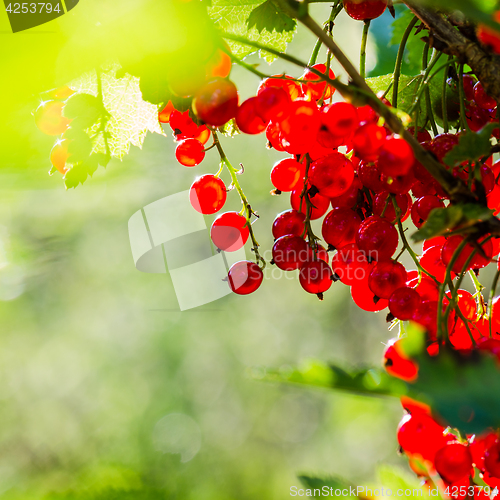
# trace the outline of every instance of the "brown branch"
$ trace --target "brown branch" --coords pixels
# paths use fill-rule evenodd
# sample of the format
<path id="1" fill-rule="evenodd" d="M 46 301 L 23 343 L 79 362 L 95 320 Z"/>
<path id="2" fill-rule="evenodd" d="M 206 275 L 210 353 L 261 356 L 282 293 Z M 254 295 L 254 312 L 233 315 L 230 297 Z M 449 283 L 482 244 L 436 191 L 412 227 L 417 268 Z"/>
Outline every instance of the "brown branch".
<path id="1" fill-rule="evenodd" d="M 488 94 L 496 100 L 500 102 L 500 57 L 490 54 L 476 41 L 469 39 L 460 31 L 441 13 L 423 7 L 414 0 L 405 0 L 406 4 L 419 19 L 429 28 L 431 35 L 431 41 L 435 42 L 438 49 L 448 54 L 460 57 L 466 63 L 470 66 L 483 85 Z"/>

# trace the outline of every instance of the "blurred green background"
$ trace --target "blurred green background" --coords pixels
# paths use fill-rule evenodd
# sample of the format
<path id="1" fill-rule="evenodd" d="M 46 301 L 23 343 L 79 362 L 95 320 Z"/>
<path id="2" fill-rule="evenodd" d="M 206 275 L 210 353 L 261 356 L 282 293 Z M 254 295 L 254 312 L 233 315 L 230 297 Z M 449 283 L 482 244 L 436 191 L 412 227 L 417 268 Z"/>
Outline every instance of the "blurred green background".
<path id="1" fill-rule="evenodd" d="M 196 175 L 216 171 L 218 162 L 214 149 L 198 167 L 188 170 L 175 162 L 173 137 L 147 136 L 143 149 L 133 148 L 123 162 L 113 161 L 78 189 L 66 191 L 58 173 L 50 178 L 48 155 L 54 140 L 37 131 L 31 113 L 37 105 L 39 92 L 64 84 L 93 59 L 67 66 L 69 46 L 85 52 L 85 33 L 111 15 L 120 17 L 134 2 L 121 2 L 123 9 L 113 14 L 100 3 L 84 0 L 71 13 L 43 26 L 12 35 L 4 12 L 0 15 L 4 76 L 0 85 L 4 118 L 1 125 L 2 159 L 0 174 L 0 497 L 4 499 L 72 498 L 189 499 L 288 499 L 290 486 L 299 484 L 296 473 L 337 474 L 359 485 L 374 481 L 377 464 L 388 461 L 406 468 L 405 461 L 397 456 L 396 427 L 402 412 L 397 401 L 362 398 L 296 387 L 272 385 L 254 380 L 265 366 L 296 365 L 308 358 L 337 362 L 347 367 L 379 364 L 388 337 L 384 315 L 365 314 L 351 302 L 348 287 L 336 283 L 321 302 L 301 289 L 295 275 L 273 280 L 268 269 L 263 287 L 249 297 L 229 296 L 194 310 L 180 313 L 169 276 L 139 273 L 134 266 L 129 245 L 127 221 L 140 207 L 188 188 Z M 246 164 L 241 183 L 260 219 L 253 227 L 264 252 L 272 247 L 271 223 L 277 213 L 288 208 L 288 196 L 270 197 L 269 168 L 283 155 L 266 149 L 264 136 L 223 139 L 230 160 Z M 378 40 L 370 39 L 368 65 L 380 73 L 391 72 L 396 50 L 388 48 L 391 16 L 387 13 L 373 25 Z M 341 16 L 334 30 L 339 43 L 357 62 L 362 25 Z M 234 67 L 232 77 L 243 98 L 253 95 L 259 83 L 257 77 Z M 306 61 L 316 40 L 301 29 L 288 50 Z M 300 71 L 277 62 L 270 68 L 254 55 L 247 60 L 272 74 L 287 69 L 299 77 Z M 328 18 L 329 6 L 322 3 L 311 8 L 318 21 Z M 230 192 L 226 209 L 240 209 L 236 191 Z"/>

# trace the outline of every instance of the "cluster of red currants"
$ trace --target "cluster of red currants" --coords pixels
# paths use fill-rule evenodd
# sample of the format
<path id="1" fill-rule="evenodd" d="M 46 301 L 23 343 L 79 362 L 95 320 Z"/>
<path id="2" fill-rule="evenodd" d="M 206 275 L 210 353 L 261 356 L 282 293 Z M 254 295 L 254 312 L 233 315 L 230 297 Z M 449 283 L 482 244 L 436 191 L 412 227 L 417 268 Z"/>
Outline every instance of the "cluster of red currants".
<path id="1" fill-rule="evenodd" d="M 481 82 L 477 81 L 473 75 L 464 75 L 463 80 L 464 94 L 467 101 L 466 106 L 466 118 L 469 128 L 475 132 L 479 131 L 489 123 L 498 123 L 497 110 L 497 102 L 486 93 Z M 494 132 L 495 138 L 500 139 L 500 132 L 497 128 Z"/>
<path id="2" fill-rule="evenodd" d="M 413 471 L 430 486 L 432 477 L 438 473 L 443 482 L 441 490 L 454 498 L 490 498 L 490 493 L 496 488 L 500 488 L 500 437 L 497 432 L 488 431 L 481 435 L 468 435 L 462 438 L 446 430 L 447 426 L 437 422 L 433 417 L 429 406 L 405 396 L 400 399 L 407 413 L 399 424 L 397 436 L 400 447 L 409 459 L 409 464 Z M 387 371 L 392 375 L 413 382 L 418 376 L 418 366 L 402 352 L 401 340 L 393 340 L 389 343 L 384 356 Z M 492 339 L 486 339 L 478 345 L 480 350 L 493 353 L 500 362 L 500 340 Z M 479 478 L 488 486 L 483 488 L 476 486 L 480 481 L 475 476 L 479 474 Z"/>

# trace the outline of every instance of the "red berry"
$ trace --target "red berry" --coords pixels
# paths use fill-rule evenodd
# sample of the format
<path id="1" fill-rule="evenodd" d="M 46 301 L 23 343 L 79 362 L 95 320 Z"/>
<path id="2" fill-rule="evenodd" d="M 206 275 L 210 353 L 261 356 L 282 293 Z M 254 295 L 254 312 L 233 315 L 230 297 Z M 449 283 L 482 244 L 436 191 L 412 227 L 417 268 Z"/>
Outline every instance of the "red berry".
<path id="1" fill-rule="evenodd" d="M 207 78 L 219 77 L 226 78 L 230 73 L 232 66 L 232 62 L 230 56 L 224 51 L 220 49 L 217 49 L 206 65 L 206 72 Z M 229 51 L 229 47 L 224 43 L 225 49 Z"/>
<path id="2" fill-rule="evenodd" d="M 175 151 L 175 155 L 177 159 L 182 165 L 190 167 L 198 165 L 204 159 L 205 155 L 204 147 L 202 143 L 195 139 L 183 139 L 177 146 Z"/>
<path id="3" fill-rule="evenodd" d="M 203 85 L 196 93 L 193 100 L 193 108 L 198 117 L 204 122 L 215 127 L 221 126 L 231 119 L 235 117 L 238 107 L 238 94 L 235 85 L 229 80 L 221 78 L 217 78 Z"/>
<path id="4" fill-rule="evenodd" d="M 330 245 L 336 248 L 340 248 L 355 241 L 356 235 L 361 224 L 361 219 L 358 214 L 349 208 L 344 208 L 336 208 L 329 212 L 323 221 L 322 230 L 323 239 Z"/>
<path id="5" fill-rule="evenodd" d="M 398 262 L 391 260 L 376 263 L 368 278 L 368 284 L 372 292 L 377 296 L 381 298 L 389 299 L 395 290 L 404 286 L 406 282 L 407 274 L 405 267 Z"/>
<path id="6" fill-rule="evenodd" d="M 255 262 L 245 261 L 241 261 L 232 265 L 228 273 L 228 282 L 232 291 L 240 295 L 246 295 L 252 293 L 258 289 L 263 280 L 263 273 L 260 267 Z"/>
<path id="7" fill-rule="evenodd" d="M 378 194 L 373 201 L 373 213 L 390 221 L 395 222 L 397 218 L 395 208 L 388 192 L 385 191 Z M 401 222 L 405 221 L 409 214 L 410 207 L 412 202 L 411 198 L 409 194 L 404 194 L 395 196 L 396 205 L 399 207 L 400 212 Z"/>
<path id="8" fill-rule="evenodd" d="M 65 132 L 65 131 L 69 126 L 72 120 L 63 116 L 63 108 L 66 103 L 59 101 L 46 101 L 41 103 L 34 113 L 35 123 L 39 130 L 45 134 L 50 135 L 59 135 Z"/>
<path id="9" fill-rule="evenodd" d="M 281 269 L 287 271 L 298 269 L 300 267 L 309 260 L 309 246 L 302 237 L 287 235 L 279 238 L 274 243 L 272 251 L 273 261 L 276 266 Z"/>
<path id="10" fill-rule="evenodd" d="M 446 271 L 446 266 L 443 262 L 441 258 L 441 247 L 437 246 L 428 249 L 423 253 L 419 260 L 420 264 L 424 269 L 438 280 L 444 282 Z"/>
<path id="11" fill-rule="evenodd" d="M 421 298 L 418 292 L 411 288 L 405 286 L 400 288 L 399 288 L 393 292 L 389 299 L 389 309 L 395 318 L 406 321 L 412 318 L 421 302 Z"/>
<path id="12" fill-rule="evenodd" d="M 379 193 L 385 190 L 385 186 L 381 179 L 381 174 L 376 164 L 372 163 L 361 163 L 359 167 L 358 174 L 360 180 L 365 187 L 376 193 Z"/>
<path id="13" fill-rule="evenodd" d="M 479 24 L 477 32 L 477 36 L 482 43 L 490 48 L 494 53 L 500 54 L 500 33 L 494 29 L 486 25 Z M 498 23 L 500 20 L 500 11 L 496 11 L 493 15 L 493 17 Z"/>
<path id="14" fill-rule="evenodd" d="M 340 153 L 335 152 L 327 156 L 321 158 L 312 163 L 310 168 L 309 177 L 310 184 L 317 188 L 322 196 L 331 197 L 339 196 L 345 193 L 352 185 L 354 178 L 354 168 L 350 160 Z"/>
<path id="15" fill-rule="evenodd" d="M 398 245 L 398 233 L 394 226 L 385 219 L 375 216 L 371 216 L 362 223 L 356 237 L 356 242 L 360 250 L 364 251 L 367 255 L 369 259 L 376 260 L 388 260 L 394 253 Z"/>
<path id="16" fill-rule="evenodd" d="M 437 208 L 444 208 L 444 203 L 436 196 L 430 195 L 426 195 L 414 202 L 411 211 L 411 217 L 413 222 L 417 228 L 420 228 L 428 218 L 431 211 Z"/>
<path id="17" fill-rule="evenodd" d="M 437 423 L 429 416 L 424 413 L 417 412 L 410 415 L 406 415 L 399 424 L 397 437 L 400 445 L 404 451 L 410 454 L 419 454 L 425 459 L 433 461 L 436 452 L 446 444 L 447 439 L 443 436 L 444 428 Z"/>
<path id="18" fill-rule="evenodd" d="M 63 139 L 61 140 L 57 140 L 50 153 L 50 162 L 60 173 L 64 175 L 67 171 L 66 164 L 70 154 L 68 151 L 70 141 L 67 139 Z"/>
<path id="19" fill-rule="evenodd" d="M 274 87 L 268 87 L 262 89 L 257 95 L 255 103 L 255 106 L 257 113 L 262 119 L 266 123 L 272 120 L 278 120 L 287 114 L 289 105 L 290 105 L 291 101 L 289 94 L 282 88 Z"/>
<path id="20" fill-rule="evenodd" d="M 464 93 L 466 98 L 468 101 L 472 101 L 474 98 L 474 87 L 477 81 L 475 77 L 471 75 L 464 75 L 463 78 Z"/>
<path id="21" fill-rule="evenodd" d="M 440 162 L 442 162 L 447 153 L 451 151 L 458 143 L 459 139 L 458 135 L 449 133 L 444 133 L 436 136 L 433 140 L 430 145 L 430 149 L 436 156 Z"/>
<path id="22" fill-rule="evenodd" d="M 418 367 L 416 363 L 406 357 L 401 348 L 401 340 L 392 339 L 389 343 L 384 353 L 384 367 L 389 374 L 395 377 L 411 382 L 417 379 L 418 372 Z"/>
<path id="23" fill-rule="evenodd" d="M 297 153 L 308 152 L 311 143 L 314 143 L 320 127 L 320 113 L 315 103 L 302 100 L 298 100 L 290 104 L 288 115 L 280 121 L 280 126 L 282 137 L 290 146 L 286 149 Z"/>
<path id="24" fill-rule="evenodd" d="M 264 131 L 267 125 L 267 121 L 265 122 L 257 112 L 256 102 L 258 98 L 252 97 L 242 103 L 238 108 L 236 114 L 236 123 L 238 127 L 243 133 L 250 134 L 258 134 Z"/>
<path id="25" fill-rule="evenodd" d="M 329 208 L 330 202 L 329 198 L 325 197 L 320 194 L 316 194 L 309 199 L 312 205 L 312 211 L 311 209 L 310 219 L 313 220 L 317 219 L 323 216 Z M 291 205 L 293 209 L 301 212 L 306 213 L 307 207 L 306 203 L 305 196 L 301 199 L 301 195 L 303 188 L 300 186 L 291 192 L 290 201 Z"/>
<path id="26" fill-rule="evenodd" d="M 470 244 L 466 244 L 454 262 L 452 269 L 456 274 L 472 269 L 485 267 L 491 260 L 493 252 L 493 248 L 491 240 L 479 244 L 487 258 L 480 254 L 474 246 Z M 464 239 L 460 236 L 453 236 L 448 238 L 442 249 L 441 256 L 443 262 L 446 266 L 450 263 L 457 249 Z M 475 253 L 466 269 L 463 268 L 473 251 Z"/>
<path id="27" fill-rule="evenodd" d="M 434 464 L 437 471 L 444 480 L 448 483 L 454 483 L 465 478 L 471 473 L 472 465 L 472 457 L 468 446 L 458 442 L 452 442 L 437 451 L 434 460 Z"/>
<path id="28" fill-rule="evenodd" d="M 231 252 L 242 248 L 248 239 L 249 235 L 249 230 L 246 218 L 236 212 L 226 212 L 217 217 L 212 224 L 211 229 L 211 238 L 215 246 L 221 250 Z"/>
<path id="29" fill-rule="evenodd" d="M 383 14 L 387 6 L 387 0 L 343 0 L 344 8 L 347 14 L 353 19 L 362 21 L 375 19 Z"/>
<path id="30" fill-rule="evenodd" d="M 328 82 L 320 80 L 319 76 L 308 69 L 307 69 L 300 79 L 308 81 L 301 84 L 303 92 L 313 100 L 318 100 L 322 97 L 326 99 L 330 98 L 336 90 L 326 83 Z M 311 67 L 319 72 L 326 75 L 326 64 L 316 64 Z M 335 80 L 335 74 L 330 68 L 328 74 L 330 79 Z M 318 83 L 311 83 L 313 82 L 320 82 Z"/>
<path id="31" fill-rule="evenodd" d="M 358 249 L 355 243 L 352 243 L 340 248 L 332 258 L 332 269 L 336 278 L 340 279 L 341 282 L 348 285 L 352 285 L 358 282 L 366 280 L 372 267 L 368 262 L 364 253 Z"/>
<path id="32" fill-rule="evenodd" d="M 365 311 L 374 312 L 378 312 L 384 309 L 388 306 L 388 301 L 385 299 L 381 299 L 374 294 L 369 288 L 367 279 L 355 282 L 351 287 L 351 296 L 356 305 Z"/>
<path id="33" fill-rule="evenodd" d="M 387 138 L 379 153 L 378 168 L 384 174 L 393 177 L 405 175 L 411 170 L 415 159 L 413 151 L 409 144 L 404 139 L 397 137 Z"/>
<path id="34" fill-rule="evenodd" d="M 273 148 L 279 151 L 285 151 L 283 144 L 280 127 L 278 123 L 270 122 L 266 129 L 266 137 L 269 142 L 268 146 Z"/>
<path id="35" fill-rule="evenodd" d="M 360 195 L 360 191 L 363 187 L 362 183 L 356 175 L 350 188 L 343 194 L 339 196 L 331 198 L 331 204 L 333 208 L 339 207 L 343 207 L 354 208 L 357 204 L 359 200 Z"/>
<path id="36" fill-rule="evenodd" d="M 183 112 L 173 109 L 170 115 L 169 120 L 169 124 L 176 138 L 176 140 L 180 140 L 190 138 L 194 138 L 198 133 L 198 126 L 192 119 L 189 115 L 189 109 Z"/>
<path id="37" fill-rule="evenodd" d="M 418 308 L 413 315 L 412 320 L 425 328 L 429 334 L 431 340 L 436 340 L 437 327 L 438 301 L 429 301 L 423 300 L 420 304 Z"/>
<path id="38" fill-rule="evenodd" d="M 296 100 L 300 96 L 301 92 L 301 88 L 299 84 L 290 77 L 286 75 L 283 78 L 283 75 L 273 75 L 273 76 L 262 81 L 258 88 L 257 95 L 261 94 L 264 89 L 273 87 L 282 88 L 289 96 L 292 101 Z"/>
<path id="39" fill-rule="evenodd" d="M 272 229 L 272 233 L 275 239 L 279 238 L 286 235 L 303 236 L 305 232 L 305 214 L 292 209 L 283 212 L 277 216 L 273 223 Z"/>
<path id="40" fill-rule="evenodd" d="M 345 138 L 349 138 L 359 125 L 359 120 L 357 110 L 352 104 L 345 102 L 337 102 L 323 107 L 321 117 L 322 126 L 323 124 L 333 136 Z"/>
<path id="41" fill-rule="evenodd" d="M 500 478 L 500 443 L 498 439 L 486 449 L 484 455 L 484 467 L 488 473 L 492 476 L 496 478 Z"/>
<path id="42" fill-rule="evenodd" d="M 304 174 L 304 166 L 293 158 L 287 158 L 282 160 L 281 160 L 274 165 L 271 174 L 271 181 L 275 188 L 283 192 L 287 192 L 292 191 L 303 178 Z"/>
<path id="43" fill-rule="evenodd" d="M 169 100 L 168 102 L 163 109 L 159 112 L 158 117 L 159 122 L 164 123 L 168 123 L 170 119 L 171 115 L 175 108 L 174 107 L 173 103 Z"/>
<path id="44" fill-rule="evenodd" d="M 331 277 L 332 272 L 329 266 L 325 261 L 320 259 L 308 262 L 300 268 L 299 280 L 303 289 L 309 293 L 317 294 L 321 294 L 328 290 L 332 283 Z"/>
<path id="45" fill-rule="evenodd" d="M 481 82 L 477 82 L 474 87 L 474 99 L 476 103 L 480 108 L 489 110 L 497 108 L 497 102 L 487 94 Z"/>
<path id="46" fill-rule="evenodd" d="M 385 142 L 387 133 L 384 127 L 380 127 L 373 123 L 369 123 L 362 126 L 355 131 L 352 139 L 352 143 L 356 156 L 365 161 L 373 161 L 377 160 L 379 153 Z"/>
<path id="47" fill-rule="evenodd" d="M 227 195 L 225 183 L 220 178 L 210 174 L 206 174 L 196 179 L 190 189 L 190 202 L 194 209 L 205 215 L 217 213 L 224 205 Z"/>

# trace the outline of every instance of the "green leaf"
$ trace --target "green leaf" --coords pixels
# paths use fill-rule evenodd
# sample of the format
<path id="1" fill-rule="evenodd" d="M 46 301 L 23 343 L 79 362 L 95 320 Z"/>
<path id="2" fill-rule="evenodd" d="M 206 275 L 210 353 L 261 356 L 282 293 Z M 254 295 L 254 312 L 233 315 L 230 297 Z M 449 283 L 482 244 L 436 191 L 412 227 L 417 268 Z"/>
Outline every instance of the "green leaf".
<path id="1" fill-rule="evenodd" d="M 84 183 L 88 176 L 87 167 L 82 163 L 77 163 L 72 165 L 70 169 L 66 172 L 63 178 L 65 183 L 66 189 L 75 188 L 80 184 Z"/>
<path id="2" fill-rule="evenodd" d="M 255 26 L 259 33 L 266 29 L 269 33 L 275 31 L 279 33 L 286 31 L 294 31 L 296 27 L 296 21 L 283 12 L 272 0 L 266 0 L 265 2 L 252 10 L 247 20 L 247 25 L 249 30 Z"/>
<path id="3" fill-rule="evenodd" d="M 497 361 L 493 356 L 477 353 L 473 356 L 466 358 L 442 348 L 438 357 L 431 357 L 424 353 L 415 358 L 419 366 L 419 373 L 418 378 L 412 385 L 412 396 L 429 404 L 435 412 L 445 420 L 449 425 L 458 429 L 463 433 L 472 434 L 480 433 L 489 427 L 497 429 L 500 425 L 500 374 Z"/>
<path id="4" fill-rule="evenodd" d="M 470 131 L 460 136 L 458 144 L 445 156 L 444 161 L 449 166 L 454 167 L 459 165 L 464 162 L 471 161 L 476 161 L 485 156 L 490 155 L 491 145 L 491 136 L 494 129 L 499 128 L 498 123 L 490 123 L 478 132 L 474 132 Z"/>
<path id="5" fill-rule="evenodd" d="M 331 492 L 337 490 L 347 493 L 346 495 L 342 494 L 342 499 L 356 499 L 360 498 L 356 494 L 356 487 L 339 478 L 331 477 L 321 478 L 304 475 L 301 475 L 297 477 L 305 487 L 313 491 L 315 490 L 319 490 L 326 495 L 327 492 L 329 496 L 335 496 Z"/>
<path id="6" fill-rule="evenodd" d="M 70 97 L 67 101 L 63 109 L 63 115 L 73 120 L 72 125 L 73 128 L 87 129 L 96 123 L 96 122 L 102 115 L 104 110 L 103 109 L 101 101 L 95 96 L 87 93 L 77 93 Z"/>
<path id="7" fill-rule="evenodd" d="M 388 375 L 383 369 L 368 369 L 355 371 L 350 373 L 337 366 L 329 366 L 316 361 L 309 361 L 299 368 L 284 368 L 274 371 L 268 370 L 262 379 L 269 381 L 294 383 L 345 391 L 358 394 L 371 395 L 399 396 L 406 393 L 407 389 L 405 383 Z"/>
<path id="8" fill-rule="evenodd" d="M 445 208 L 439 208 L 433 209 L 424 225 L 416 232 L 412 235 L 412 239 L 417 242 L 434 237 L 446 234 L 448 230 L 473 226 L 479 222 L 491 218 L 493 211 L 488 208 L 481 205 L 473 204 L 461 204 L 457 205 L 450 205 Z"/>
<path id="9" fill-rule="evenodd" d="M 254 10 L 265 2 L 261 0 L 213 0 L 212 7 L 208 9 L 209 15 L 219 29 L 227 33 L 245 37 L 251 41 L 257 42 L 268 46 L 280 52 L 286 52 L 287 44 L 291 42 L 296 30 L 296 26 L 291 30 L 281 32 L 274 30 L 263 29 L 260 33 L 255 26 L 249 29 L 247 25 L 247 21 Z M 239 58 L 244 58 L 257 50 L 249 46 L 228 40 L 226 40 L 233 54 Z M 270 63 L 277 57 L 267 52 L 261 52 L 260 56 Z"/>
<path id="10" fill-rule="evenodd" d="M 93 144 L 91 139 L 87 133 L 80 129 L 72 127 L 65 132 L 64 136 L 69 142 L 68 147 L 68 151 L 71 155 L 69 161 L 71 163 L 77 163 L 89 157 L 92 151 Z"/>
<path id="11" fill-rule="evenodd" d="M 387 465 L 383 465 L 378 468 L 377 473 L 380 483 L 385 487 L 386 491 L 390 489 L 393 492 L 393 496 L 398 490 L 407 491 L 411 491 L 413 497 L 426 499 L 435 498 L 442 499 L 441 495 L 433 496 L 429 495 L 428 489 L 422 487 L 419 480 L 414 476 L 398 468 Z"/>

